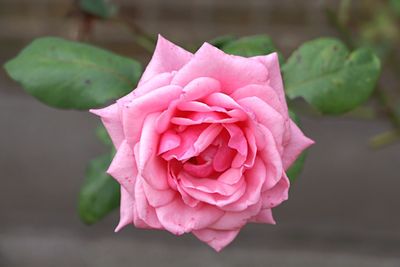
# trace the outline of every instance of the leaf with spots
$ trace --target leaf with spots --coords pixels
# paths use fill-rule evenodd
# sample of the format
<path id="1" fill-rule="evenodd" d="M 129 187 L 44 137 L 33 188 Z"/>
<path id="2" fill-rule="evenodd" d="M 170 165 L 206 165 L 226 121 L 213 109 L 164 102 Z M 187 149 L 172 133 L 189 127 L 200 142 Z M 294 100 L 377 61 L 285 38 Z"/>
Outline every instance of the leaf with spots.
<path id="1" fill-rule="evenodd" d="M 53 37 L 38 38 L 29 45 L 15 58 L 5 64 L 5 69 L 12 78 L 20 83 L 26 91 L 47 105 L 59 108 L 74 109 L 87 109 L 104 105 L 109 101 L 120 97 L 131 91 L 135 86 L 141 74 L 141 66 L 137 61 L 123 57 L 99 48 L 86 44 L 75 42 Z"/>
<path id="2" fill-rule="evenodd" d="M 368 49 L 360 48 L 351 53 L 341 41 L 331 38 L 321 38 L 307 42 L 292 54 L 283 68 L 284 79 L 287 96 L 292 99 L 302 97 L 309 103 L 321 112 L 327 114 L 340 114 L 352 110 L 367 100 L 373 91 L 379 77 L 380 71 L 380 62 L 377 56 Z"/>
<path id="3" fill-rule="evenodd" d="M 96 158 L 89 163 L 85 182 L 80 191 L 78 208 L 80 217 L 82 221 L 88 224 L 92 224 L 100 220 L 113 210 L 119 206 L 120 192 L 120 186 L 113 178 L 106 173 L 106 171 L 112 160 L 112 153 L 110 153 Z"/>

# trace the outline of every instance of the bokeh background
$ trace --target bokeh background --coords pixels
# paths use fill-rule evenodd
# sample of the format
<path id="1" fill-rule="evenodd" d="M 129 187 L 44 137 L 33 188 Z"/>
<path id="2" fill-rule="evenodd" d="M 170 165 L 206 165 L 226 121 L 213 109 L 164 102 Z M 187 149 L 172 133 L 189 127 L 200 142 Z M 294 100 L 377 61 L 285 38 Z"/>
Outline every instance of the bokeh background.
<path id="1" fill-rule="evenodd" d="M 63 111 L 47 107 L 28 95 L 14 82 L 10 80 L 2 68 L 0 77 L 0 266 L 69 266 L 175 266 L 279 266 L 400 266 L 400 177 L 398 169 L 400 161 L 400 143 L 377 150 L 370 149 L 368 142 L 371 137 L 391 127 L 385 119 L 356 119 L 349 116 L 339 118 L 335 117 L 302 116 L 304 131 L 317 142 L 310 150 L 303 173 L 291 189 L 290 200 L 274 210 L 278 225 L 247 225 L 233 244 L 218 254 L 188 234 L 178 238 L 166 232 L 140 230 L 128 227 L 116 235 L 113 231 L 118 221 L 118 211 L 93 226 L 86 226 L 80 221 L 76 209 L 79 190 L 82 183 L 87 162 L 106 150 L 95 137 L 94 130 L 99 120 L 87 112 Z M 303 41 L 322 36 L 336 36 L 337 32 L 330 24 L 326 15 L 327 8 L 336 9 L 339 1 L 251 0 L 141 0 L 120 0 L 121 11 L 149 33 L 159 33 L 179 44 L 195 45 L 223 34 L 246 35 L 264 33 L 270 35 L 286 57 Z M 0 0 L 0 60 L 1 66 L 34 38 L 46 35 L 76 38 L 80 22 L 73 12 L 71 0 Z M 134 42 L 131 32 L 124 26 L 97 21 L 88 41 L 121 54 L 134 57 L 146 64 L 151 55 Z M 365 1 L 353 1 L 353 14 L 363 14 Z M 384 76 L 385 82 L 391 84 L 391 79 Z"/>

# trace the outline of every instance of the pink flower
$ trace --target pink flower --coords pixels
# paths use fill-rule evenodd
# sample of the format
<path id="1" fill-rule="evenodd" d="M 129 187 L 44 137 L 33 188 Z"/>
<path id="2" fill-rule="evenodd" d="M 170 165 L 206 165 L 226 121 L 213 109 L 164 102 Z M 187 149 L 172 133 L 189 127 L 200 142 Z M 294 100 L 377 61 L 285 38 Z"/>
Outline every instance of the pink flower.
<path id="1" fill-rule="evenodd" d="M 206 42 L 195 54 L 190 53 L 159 36 L 155 52 L 136 89 L 110 106 L 92 112 L 100 116 L 117 150 L 108 172 L 121 184 L 121 198 L 120 221 L 116 231 L 129 224 L 142 228 L 163 229 L 177 235 L 191 232 L 198 238 L 219 251 L 232 241 L 247 222 L 275 224 L 271 210 L 288 198 L 289 181 L 285 172 L 303 150 L 314 142 L 306 137 L 289 117 L 282 82 L 277 54 L 248 58 L 228 55 Z"/>

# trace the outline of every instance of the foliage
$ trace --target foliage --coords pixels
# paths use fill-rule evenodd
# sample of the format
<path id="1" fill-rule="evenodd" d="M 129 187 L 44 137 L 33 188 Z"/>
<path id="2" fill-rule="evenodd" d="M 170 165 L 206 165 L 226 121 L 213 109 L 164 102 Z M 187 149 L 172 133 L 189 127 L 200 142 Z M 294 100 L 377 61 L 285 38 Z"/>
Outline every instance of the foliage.
<path id="1" fill-rule="evenodd" d="M 59 108 L 76 109 L 86 109 L 100 106 L 113 99 L 123 96 L 134 88 L 141 73 L 141 68 L 139 62 L 115 54 L 93 46 L 52 37 L 38 38 L 25 48 L 17 57 L 6 63 L 5 68 L 9 75 L 15 80 L 19 82 L 26 91 L 47 105 Z"/>
<path id="2" fill-rule="evenodd" d="M 112 158 L 112 152 L 98 157 L 90 162 L 87 169 L 86 178 L 81 190 L 79 197 L 79 203 L 78 208 L 80 217 L 86 224 L 92 224 L 101 219 L 111 211 L 119 206 L 120 188 L 118 183 L 110 176 L 106 172 Z"/>
<path id="3" fill-rule="evenodd" d="M 300 96 L 320 111 L 327 114 L 340 114 L 352 110 L 367 100 L 370 96 L 374 89 L 380 73 L 380 61 L 374 53 L 366 49 L 358 49 L 351 54 L 344 44 L 340 40 L 329 38 L 319 38 L 305 43 L 291 55 L 283 69 L 287 96 L 293 99 Z"/>

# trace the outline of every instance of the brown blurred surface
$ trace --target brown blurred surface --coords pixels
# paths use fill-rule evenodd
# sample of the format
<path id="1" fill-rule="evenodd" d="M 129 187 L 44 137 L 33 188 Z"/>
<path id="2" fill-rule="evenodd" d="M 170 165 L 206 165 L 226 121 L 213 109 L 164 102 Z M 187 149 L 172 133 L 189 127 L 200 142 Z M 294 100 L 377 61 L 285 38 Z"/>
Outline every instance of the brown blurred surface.
<path id="1" fill-rule="evenodd" d="M 317 143 L 310 151 L 304 172 L 292 188 L 289 201 L 275 209 L 276 226 L 264 225 L 248 225 L 233 244 L 218 255 L 189 235 L 177 238 L 166 232 L 137 230 L 132 227 L 117 234 L 112 233 L 118 219 L 117 211 L 95 226 L 87 227 L 80 222 L 76 212 L 76 201 L 87 161 L 105 150 L 92 132 L 98 122 L 97 118 L 85 112 L 55 110 L 45 106 L 26 94 L 0 71 L 0 164 L 1 176 L 0 199 L 0 266 L 230 266 L 400 266 L 400 183 L 398 167 L 400 160 L 400 143 L 375 152 L 367 147 L 369 137 L 390 128 L 385 121 L 370 121 L 339 118 L 303 118 L 303 128 Z M 145 29 L 153 33 L 159 32 L 178 43 L 196 43 L 227 33 L 242 35 L 264 33 L 271 35 L 286 55 L 301 42 L 318 36 L 334 34 L 324 20 L 323 7 L 335 5 L 335 1 L 265 1 L 259 0 L 239 1 L 185 0 L 163 1 L 159 0 L 133 1 L 124 0 L 124 12 L 131 12 Z M 44 35 L 58 35 L 72 38 L 76 31 L 76 20 L 64 18 L 69 1 L 29 0 L 0 0 L 0 64 L 12 57 L 32 38 Z M 146 60 L 149 56 L 134 44 L 127 29 L 108 26 L 100 22 L 90 41 L 119 52 Z"/>

